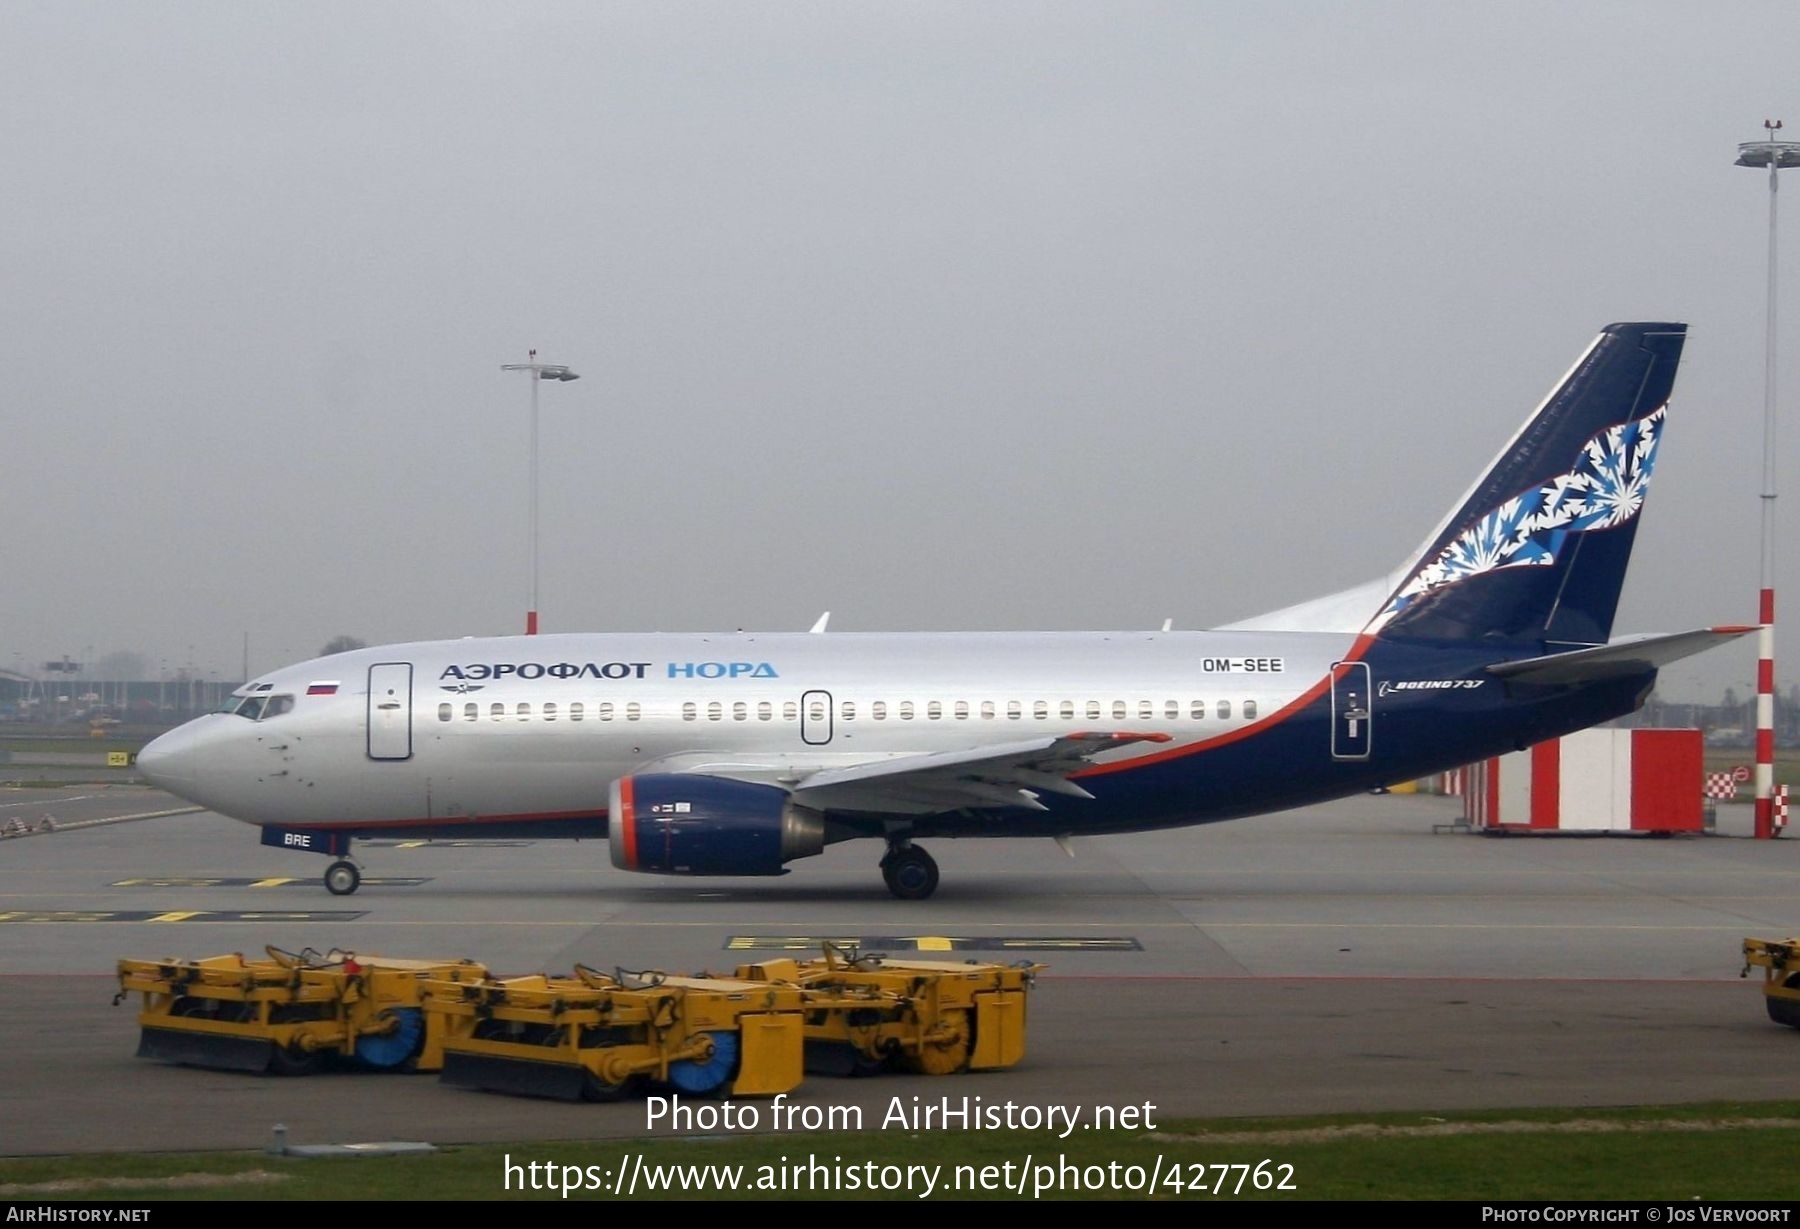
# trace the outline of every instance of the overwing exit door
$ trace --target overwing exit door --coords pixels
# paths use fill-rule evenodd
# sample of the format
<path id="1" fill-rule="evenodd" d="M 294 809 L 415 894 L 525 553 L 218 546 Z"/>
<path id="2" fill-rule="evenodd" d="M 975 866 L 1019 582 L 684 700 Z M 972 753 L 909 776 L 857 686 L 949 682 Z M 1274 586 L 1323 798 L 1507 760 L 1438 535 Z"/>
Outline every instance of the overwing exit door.
<path id="1" fill-rule="evenodd" d="M 832 698 L 829 692 L 822 690 L 809 690 L 803 694 L 801 702 L 801 729 L 803 742 L 809 745 L 820 746 L 828 744 L 833 736 Z"/>

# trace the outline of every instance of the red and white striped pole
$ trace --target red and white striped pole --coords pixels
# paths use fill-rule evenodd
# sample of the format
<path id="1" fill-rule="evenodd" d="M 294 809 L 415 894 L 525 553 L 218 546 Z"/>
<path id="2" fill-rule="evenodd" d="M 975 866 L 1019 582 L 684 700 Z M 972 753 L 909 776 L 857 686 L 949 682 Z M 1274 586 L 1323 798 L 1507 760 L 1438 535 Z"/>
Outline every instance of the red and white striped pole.
<path id="1" fill-rule="evenodd" d="M 1757 839 L 1769 839 L 1776 834 L 1773 822 L 1774 778 L 1774 512 L 1776 496 L 1776 457 L 1777 229 L 1778 169 L 1800 165 L 1800 142 L 1777 141 L 1774 134 L 1784 126 L 1780 120 L 1764 120 L 1767 140 L 1739 145 L 1738 165 L 1768 168 L 1769 204 L 1765 357 L 1765 390 L 1761 524 L 1758 674 L 1754 834 Z"/>

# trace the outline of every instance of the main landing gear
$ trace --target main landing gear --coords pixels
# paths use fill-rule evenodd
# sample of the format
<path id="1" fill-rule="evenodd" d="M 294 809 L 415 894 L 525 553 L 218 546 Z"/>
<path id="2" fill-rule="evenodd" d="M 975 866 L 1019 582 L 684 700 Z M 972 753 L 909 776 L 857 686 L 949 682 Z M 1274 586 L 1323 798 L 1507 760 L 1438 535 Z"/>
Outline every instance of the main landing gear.
<path id="1" fill-rule="evenodd" d="M 879 865 L 885 882 L 892 896 L 904 900 L 925 900 L 933 894 L 939 884 L 939 872 L 936 861 L 924 850 L 904 840 L 892 842 Z"/>
<path id="2" fill-rule="evenodd" d="M 361 873 L 356 865 L 346 859 L 339 859 L 328 866 L 323 877 L 324 886 L 334 896 L 346 896 L 356 892 L 361 883 Z"/>

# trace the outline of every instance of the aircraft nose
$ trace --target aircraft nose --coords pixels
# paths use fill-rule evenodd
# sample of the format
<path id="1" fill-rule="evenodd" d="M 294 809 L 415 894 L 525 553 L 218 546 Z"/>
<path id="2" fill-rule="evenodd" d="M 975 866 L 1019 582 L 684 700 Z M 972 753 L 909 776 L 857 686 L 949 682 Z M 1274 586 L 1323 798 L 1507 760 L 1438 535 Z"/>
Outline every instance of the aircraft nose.
<path id="1" fill-rule="evenodd" d="M 140 774 L 157 787 L 186 798 L 191 796 L 197 781 L 196 737 L 191 725 L 183 725 L 152 740 L 138 753 L 137 768 Z"/>

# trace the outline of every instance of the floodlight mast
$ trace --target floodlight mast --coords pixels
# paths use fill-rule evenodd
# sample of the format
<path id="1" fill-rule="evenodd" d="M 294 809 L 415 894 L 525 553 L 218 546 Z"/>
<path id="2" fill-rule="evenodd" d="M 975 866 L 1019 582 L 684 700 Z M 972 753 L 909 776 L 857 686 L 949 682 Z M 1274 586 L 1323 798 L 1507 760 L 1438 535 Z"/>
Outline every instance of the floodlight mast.
<path id="1" fill-rule="evenodd" d="M 566 365 L 539 363 L 536 349 L 530 349 L 528 363 L 502 365 L 502 371 L 525 371 L 530 373 L 529 462 L 529 543 L 530 589 L 525 634 L 538 635 L 539 619 L 539 412 L 538 389 L 542 380 L 548 379 L 565 382 L 581 378 Z"/>

